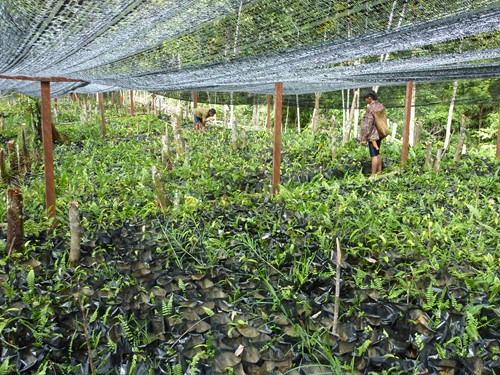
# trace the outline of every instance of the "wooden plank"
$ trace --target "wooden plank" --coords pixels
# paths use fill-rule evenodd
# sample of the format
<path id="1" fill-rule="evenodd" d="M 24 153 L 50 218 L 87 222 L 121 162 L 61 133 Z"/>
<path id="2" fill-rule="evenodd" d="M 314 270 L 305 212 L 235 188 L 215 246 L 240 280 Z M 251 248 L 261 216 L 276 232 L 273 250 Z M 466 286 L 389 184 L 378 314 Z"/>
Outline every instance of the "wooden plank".
<path id="1" fill-rule="evenodd" d="M 275 113 L 274 136 L 273 168 L 272 192 L 273 196 L 279 193 L 280 176 L 281 146 L 281 137 L 282 115 L 282 102 L 283 82 L 277 82 L 275 92 Z"/>
<path id="2" fill-rule="evenodd" d="M 74 79 L 63 77 L 38 77 L 20 76 L 16 76 L 0 75 L 0 79 L 21 80 L 35 81 L 46 82 L 88 82 L 83 80 L 78 79 Z"/>

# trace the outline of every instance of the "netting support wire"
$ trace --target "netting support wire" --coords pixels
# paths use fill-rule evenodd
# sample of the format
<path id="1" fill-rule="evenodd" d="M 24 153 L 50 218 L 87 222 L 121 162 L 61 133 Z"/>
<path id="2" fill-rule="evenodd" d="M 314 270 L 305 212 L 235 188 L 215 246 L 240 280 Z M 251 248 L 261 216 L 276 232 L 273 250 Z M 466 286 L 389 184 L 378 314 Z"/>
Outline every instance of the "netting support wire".
<path id="1" fill-rule="evenodd" d="M 411 111 L 413 88 L 413 81 L 408 81 L 406 87 L 405 109 L 404 112 L 404 124 L 403 137 L 402 148 L 401 165 L 403 168 L 408 159 L 409 147 L 409 135 L 411 116 Z"/>
<path id="2" fill-rule="evenodd" d="M 496 156 L 497 159 L 500 159 L 500 112 L 499 114 L 499 121 L 498 126 L 497 139 Z"/>
<path id="3" fill-rule="evenodd" d="M 101 92 L 99 93 L 98 94 L 98 104 L 101 115 L 102 131 L 102 137 L 105 138 L 106 136 L 106 122 L 105 117 L 104 106 L 103 93 Z"/>
<path id="4" fill-rule="evenodd" d="M 274 141 L 273 164 L 272 194 L 273 195 L 279 194 L 280 174 L 281 148 L 281 136 L 282 114 L 282 103 L 283 83 L 278 81 L 275 85 L 275 112 L 274 117 L 275 121 L 274 126 Z"/>
<path id="5" fill-rule="evenodd" d="M 133 116 L 134 116 L 135 111 L 134 108 L 134 90 L 129 90 L 130 100 L 130 115 Z"/>
<path id="6" fill-rule="evenodd" d="M 51 99 L 50 82 L 46 81 L 41 81 L 41 97 L 42 131 L 42 137 L 44 153 L 44 162 L 46 197 L 47 215 L 53 229 L 57 226 L 56 215 L 56 208 L 54 175 L 53 158 L 52 120 L 51 107 Z"/>

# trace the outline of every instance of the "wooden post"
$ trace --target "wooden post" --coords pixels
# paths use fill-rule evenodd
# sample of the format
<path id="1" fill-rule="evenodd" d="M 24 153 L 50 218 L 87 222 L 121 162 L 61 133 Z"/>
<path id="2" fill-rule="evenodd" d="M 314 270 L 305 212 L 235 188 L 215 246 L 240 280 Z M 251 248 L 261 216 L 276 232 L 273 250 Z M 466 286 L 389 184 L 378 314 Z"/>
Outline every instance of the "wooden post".
<path id="1" fill-rule="evenodd" d="M 42 134 L 44 154 L 45 186 L 46 184 L 46 201 L 47 213 L 49 220 L 52 220 L 52 229 L 57 226 L 56 218 L 55 193 L 54 173 L 53 164 L 53 150 L 52 125 L 50 82 L 42 81 L 41 84 L 41 96 L 42 106 L 41 110 L 42 114 Z"/>
<path id="2" fill-rule="evenodd" d="M 404 113 L 404 121 L 403 140 L 402 149 L 401 166 L 405 165 L 408 159 L 409 147 L 409 133 L 411 114 L 412 93 L 413 87 L 413 81 L 409 81 L 407 84 L 406 89 L 405 110 Z"/>
<path id="3" fill-rule="evenodd" d="M 277 81 L 275 91 L 275 113 L 274 136 L 274 142 L 273 165 L 272 194 L 275 195 L 279 193 L 280 175 L 281 148 L 281 136 L 282 114 L 282 99 L 283 83 Z"/>
<path id="4" fill-rule="evenodd" d="M 24 252 L 24 233 L 22 212 L 23 210 L 23 199 L 20 190 L 9 188 L 7 191 L 7 201 L 7 218 L 8 222 L 7 237 L 6 248 L 8 257 L 13 252 Z"/>
<path id="5" fill-rule="evenodd" d="M 497 139 L 496 157 L 496 158 L 500 158 L 500 112 L 499 114 L 498 132 Z"/>
<path id="6" fill-rule="evenodd" d="M 135 111 L 134 106 L 134 90 L 129 90 L 130 96 L 130 115 L 133 116 L 134 116 Z"/>
<path id="7" fill-rule="evenodd" d="M 267 112 L 266 125 L 266 129 L 269 130 L 270 130 L 271 126 L 270 125 L 271 107 L 271 95 L 267 95 Z"/>
<path id="8" fill-rule="evenodd" d="M 194 91 L 192 92 L 193 106 L 193 113 L 196 108 L 197 108 L 198 100 L 198 92 Z M 194 130 L 198 131 L 199 129 L 200 131 L 200 124 L 195 122 L 194 121 L 194 115 L 191 117 L 193 118 L 194 126 Z"/>
<path id="9" fill-rule="evenodd" d="M 199 92 L 195 91 L 192 93 L 193 101 L 193 109 L 197 108 L 198 100 L 198 93 Z"/>
<path id="10" fill-rule="evenodd" d="M 106 123 L 104 110 L 103 97 L 103 93 L 101 92 L 102 93 L 98 93 L 98 104 L 101 115 L 102 129 L 102 135 L 104 139 L 106 136 Z"/>

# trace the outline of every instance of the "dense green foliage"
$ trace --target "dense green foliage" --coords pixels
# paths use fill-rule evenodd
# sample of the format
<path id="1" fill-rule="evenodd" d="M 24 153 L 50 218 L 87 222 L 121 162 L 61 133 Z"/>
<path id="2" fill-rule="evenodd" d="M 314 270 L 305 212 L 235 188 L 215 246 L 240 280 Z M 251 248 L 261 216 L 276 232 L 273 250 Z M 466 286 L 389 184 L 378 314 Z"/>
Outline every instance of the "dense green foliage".
<path id="1" fill-rule="evenodd" d="M 439 174 L 424 170 L 425 149 L 421 144 L 412 149 L 406 169 L 399 171 L 401 147 L 388 141 L 383 144 L 384 172 L 395 174 L 379 180 L 369 180 L 362 170 L 369 164 L 367 151 L 354 141 L 339 149 L 336 159 L 331 157 L 330 133 L 288 132 L 283 135 L 281 193 L 274 198 L 270 194 L 273 134 L 248 128 L 237 152 L 232 147 L 230 130 L 215 126 L 205 133 L 192 133 L 190 123 L 182 129 L 187 152 L 173 158 L 173 170 L 162 167 L 160 150 L 165 124 L 152 114 L 131 118 L 108 110 L 108 138 L 100 137 L 97 116 L 86 123 L 60 121 L 59 130 L 71 136 L 71 144 L 55 145 L 54 153 L 59 227 L 52 233 L 45 218 L 43 169 L 37 161 L 21 183 L 25 204 L 26 253 L 7 258 L 2 247 L 0 287 L 2 294 L 0 334 L 12 350 L 24 346 L 36 348 L 40 359 L 32 361 L 40 373 L 48 367 L 61 373 L 85 373 L 86 344 L 91 346 L 101 374 L 106 372 L 112 357 L 128 375 L 162 368 L 169 373 L 192 371 L 210 366 L 223 349 L 215 344 L 220 328 L 204 336 L 190 357 L 176 345 L 189 330 L 177 332 L 177 321 L 190 320 L 183 314 L 189 302 L 206 297 L 199 289 L 195 296 L 193 275 L 209 275 L 225 293 L 224 300 L 233 319 L 226 324 L 227 344 L 235 331 L 244 336 L 254 326 L 267 335 L 268 344 L 258 343 L 260 353 L 280 349 L 293 358 L 287 368 L 317 366 L 328 373 L 366 369 L 372 374 L 415 373 L 425 368 L 439 368 L 439 360 L 453 358 L 457 366 L 470 366 L 480 360 L 485 368 L 500 368 L 499 347 L 492 344 L 499 329 L 500 257 L 500 163 L 493 158 L 493 148 L 471 148 L 459 163 L 446 154 Z M 66 264 L 69 245 L 67 203 L 77 200 L 81 214 L 83 257 L 81 265 L 73 269 Z M 333 305 L 337 238 L 343 253 L 340 318 L 347 344 L 331 337 L 330 309 Z M 151 174 L 152 166 L 158 167 L 169 206 L 162 211 L 157 205 Z M 168 318 L 169 327 L 162 339 L 151 334 L 151 322 L 160 317 Z M 224 311 L 218 303 L 204 307 L 203 322 Z M 147 278 L 130 265 L 145 262 L 155 277 Z M 8 124 L 2 138 L 18 137 L 19 128 Z M 5 222 L 6 196 L 0 198 L 0 222 Z M 17 323 L 27 335 L 21 340 L 11 328 Z M 64 119 L 76 121 L 76 108 L 68 109 Z M 71 325 L 61 317 L 70 315 L 78 324 Z M 394 352 L 384 349 L 389 339 L 396 348 Z M 86 339 L 81 326 L 88 325 L 91 335 Z M 3 359 L 3 366 L 13 365 L 14 357 Z M 168 290 L 166 295 L 155 294 L 157 290 Z M 339 350 L 342 343 L 351 349 Z M 400 339 L 397 330 L 407 335 Z"/>

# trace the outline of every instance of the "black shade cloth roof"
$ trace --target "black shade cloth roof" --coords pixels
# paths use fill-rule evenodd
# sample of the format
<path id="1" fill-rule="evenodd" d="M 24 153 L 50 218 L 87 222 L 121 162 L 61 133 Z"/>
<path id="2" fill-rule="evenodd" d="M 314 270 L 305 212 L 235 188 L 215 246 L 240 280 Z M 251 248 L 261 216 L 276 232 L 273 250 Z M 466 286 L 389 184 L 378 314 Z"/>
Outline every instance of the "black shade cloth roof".
<path id="1" fill-rule="evenodd" d="M 0 76 L 61 77 L 81 80 L 85 82 L 56 82 L 52 84 L 52 96 L 60 96 L 72 91 L 89 93 L 119 89 L 135 89 L 159 92 L 207 91 L 224 92 L 273 93 L 276 81 L 284 82 L 284 94 L 302 94 L 376 85 L 401 85 L 410 80 L 425 82 L 475 78 L 495 78 L 500 76 L 500 1 L 490 0 L 347 0 L 194 0 L 46 0 L 0 0 Z M 36 96 L 41 95 L 39 82 L 0 79 L 0 90 L 10 90 Z"/>

